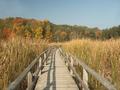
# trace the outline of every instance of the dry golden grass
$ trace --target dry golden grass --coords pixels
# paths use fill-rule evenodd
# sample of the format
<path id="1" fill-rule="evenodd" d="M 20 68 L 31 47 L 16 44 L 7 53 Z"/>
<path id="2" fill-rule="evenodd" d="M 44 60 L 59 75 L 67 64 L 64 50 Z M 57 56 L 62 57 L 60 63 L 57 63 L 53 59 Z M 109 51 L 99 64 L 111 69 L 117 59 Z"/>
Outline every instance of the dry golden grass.
<path id="1" fill-rule="evenodd" d="M 92 68 L 99 73 L 105 77 L 113 83 L 114 83 L 118 90 L 120 90 L 120 39 L 116 40 L 99 41 L 95 40 L 91 40 L 87 39 L 89 40 L 81 39 L 83 40 L 73 40 L 69 42 L 63 43 L 62 45 L 65 50 L 66 51 L 71 53 L 81 59 L 86 63 Z M 94 84 L 95 86 L 95 81 Z"/>
<path id="2" fill-rule="evenodd" d="M 8 87 L 9 82 L 13 81 L 28 65 L 32 60 L 34 60 L 35 57 L 47 47 L 47 43 L 46 43 L 41 40 L 35 40 L 25 39 L 18 37 L 11 39 L 7 41 L 0 41 L 0 90 L 6 90 L 7 85 Z"/>

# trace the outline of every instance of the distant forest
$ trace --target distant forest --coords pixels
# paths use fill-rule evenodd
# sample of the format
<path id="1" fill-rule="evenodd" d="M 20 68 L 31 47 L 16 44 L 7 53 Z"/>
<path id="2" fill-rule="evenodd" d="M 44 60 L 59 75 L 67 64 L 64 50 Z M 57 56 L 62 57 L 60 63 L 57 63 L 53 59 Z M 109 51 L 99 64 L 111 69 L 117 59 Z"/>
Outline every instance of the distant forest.
<path id="1" fill-rule="evenodd" d="M 8 17 L 10 18 L 0 19 L 0 39 L 8 39 L 17 35 L 18 36 L 22 36 L 26 38 L 30 38 L 45 39 L 49 40 L 51 42 L 59 42 L 68 41 L 74 39 L 88 38 L 93 39 L 98 39 L 103 40 L 115 38 L 115 39 L 120 38 L 120 24 L 119 26 L 115 26 L 107 29 L 102 30 L 96 27 L 94 28 L 90 28 L 85 26 L 81 26 L 75 25 L 74 26 L 68 25 L 58 25 L 54 24 L 47 20 L 43 20 L 27 19 L 19 17 L 14 18 L 12 17 Z"/>

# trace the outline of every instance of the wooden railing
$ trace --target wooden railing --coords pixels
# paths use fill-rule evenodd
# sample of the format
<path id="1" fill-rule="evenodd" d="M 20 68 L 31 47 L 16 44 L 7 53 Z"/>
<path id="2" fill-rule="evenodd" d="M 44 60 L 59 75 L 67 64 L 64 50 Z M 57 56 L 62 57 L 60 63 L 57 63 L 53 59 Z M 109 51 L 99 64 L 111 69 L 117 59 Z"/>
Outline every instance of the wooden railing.
<path id="1" fill-rule="evenodd" d="M 78 83 L 79 88 L 82 88 L 82 90 L 90 90 L 88 82 L 89 76 L 88 78 L 88 74 L 92 75 L 95 79 L 101 83 L 107 90 L 118 90 L 113 86 L 115 85 L 113 85 L 106 79 L 102 76 L 100 75 L 92 69 L 81 60 L 73 56 L 72 54 L 68 53 L 65 52 L 65 50 L 64 52 L 62 48 L 59 48 L 59 50 L 61 54 L 62 57 L 64 58 L 66 65 L 70 71 L 71 75 L 77 80 L 77 85 Z M 81 66 L 82 68 L 82 77 L 80 77 L 80 76 L 77 71 L 76 72 L 75 66 Z"/>
<path id="2" fill-rule="evenodd" d="M 84 90 L 90 90 L 88 82 L 89 76 L 88 78 L 88 74 L 92 75 L 95 79 L 99 81 L 107 90 L 117 90 L 109 81 L 102 76 L 97 73 L 92 69 L 89 67 L 83 62 L 69 53 L 67 53 L 60 48 L 59 49 L 59 50 L 66 64 L 66 65 L 70 71 L 71 75 L 75 78 L 77 83 L 80 89 L 81 87 Z M 50 54 L 53 49 L 57 48 L 59 47 L 52 47 L 50 48 L 49 48 L 43 52 L 34 60 L 32 62 L 16 79 L 9 85 L 8 90 L 21 90 L 20 87 L 20 83 L 27 78 L 27 90 L 33 90 L 37 81 L 37 80 L 39 76 L 37 75 L 42 73 L 41 72 L 44 66 L 47 62 L 48 58 Z M 83 72 L 82 79 L 76 70 L 75 66 L 81 66 L 82 68 L 82 74 Z"/>
<path id="3" fill-rule="evenodd" d="M 32 90 L 34 88 L 35 84 L 36 83 L 39 76 L 37 75 L 40 74 L 42 69 L 46 63 L 50 53 L 53 48 L 52 46 L 51 48 L 49 48 L 43 52 L 36 58 L 34 58 L 36 59 L 32 61 L 32 62 L 20 75 L 11 83 L 10 84 L 8 88 L 8 90 L 21 90 L 20 87 L 20 83 L 27 78 L 27 90 Z"/>

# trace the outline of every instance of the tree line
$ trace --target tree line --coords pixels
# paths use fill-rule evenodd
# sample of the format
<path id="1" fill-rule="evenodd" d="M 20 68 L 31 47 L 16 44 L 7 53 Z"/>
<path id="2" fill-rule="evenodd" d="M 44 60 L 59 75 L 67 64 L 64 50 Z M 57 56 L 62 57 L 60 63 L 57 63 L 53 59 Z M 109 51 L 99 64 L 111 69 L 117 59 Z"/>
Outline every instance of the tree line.
<path id="1" fill-rule="evenodd" d="M 43 20 L 27 19 L 19 17 L 14 17 L 16 18 L 10 17 L 9 18 L 1 19 L 0 20 L 0 38 L 3 39 L 7 39 L 11 37 L 17 36 L 21 36 L 25 38 L 32 38 L 41 39 L 45 39 L 51 42 L 59 42 L 68 41 L 74 39 L 88 38 L 93 39 L 97 39 L 104 40 L 108 39 L 115 38 L 115 39 L 120 37 L 120 24 L 119 26 L 115 26 L 111 28 L 105 29 L 102 30 L 96 27 L 94 28 L 90 28 L 85 26 L 81 26 L 75 25 L 74 26 L 68 25 L 58 25 L 54 24 L 47 20 Z"/>

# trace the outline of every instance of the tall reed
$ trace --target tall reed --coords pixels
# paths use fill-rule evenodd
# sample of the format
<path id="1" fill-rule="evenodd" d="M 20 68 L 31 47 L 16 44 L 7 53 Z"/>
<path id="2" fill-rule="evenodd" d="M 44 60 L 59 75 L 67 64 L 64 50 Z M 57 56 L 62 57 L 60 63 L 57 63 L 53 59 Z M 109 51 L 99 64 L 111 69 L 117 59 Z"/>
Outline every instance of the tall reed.
<path id="1" fill-rule="evenodd" d="M 32 60 L 34 60 L 35 57 L 39 54 L 47 47 L 47 43 L 44 42 L 46 41 L 40 40 L 34 40 L 28 39 L 30 38 L 25 39 L 18 37 L 14 38 L 13 38 L 6 41 L 0 41 L 0 90 L 6 90 L 6 88 L 10 82 L 14 80 L 28 65 Z"/>
<path id="2" fill-rule="evenodd" d="M 91 40 L 87 39 L 89 40 L 81 39 L 83 40 L 73 40 L 69 42 L 63 43 L 62 45 L 66 52 L 70 52 L 71 53 L 82 60 L 97 72 L 99 73 L 110 81 L 116 86 L 118 90 L 120 90 L 120 76 L 119 78 L 120 74 L 120 39 L 116 40 L 99 41 L 95 40 Z M 97 85 L 95 84 L 97 83 L 93 82 L 94 85 Z"/>

